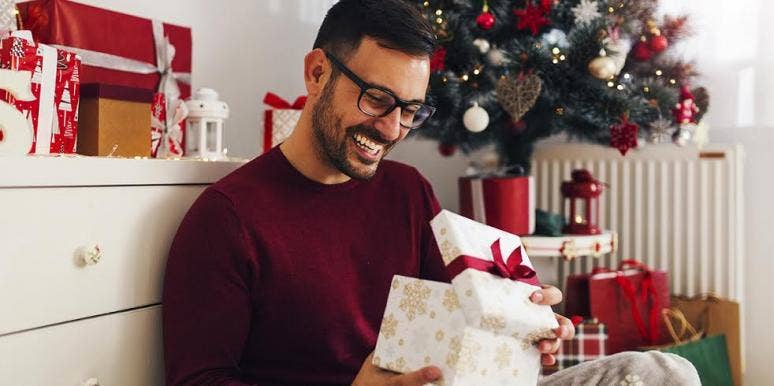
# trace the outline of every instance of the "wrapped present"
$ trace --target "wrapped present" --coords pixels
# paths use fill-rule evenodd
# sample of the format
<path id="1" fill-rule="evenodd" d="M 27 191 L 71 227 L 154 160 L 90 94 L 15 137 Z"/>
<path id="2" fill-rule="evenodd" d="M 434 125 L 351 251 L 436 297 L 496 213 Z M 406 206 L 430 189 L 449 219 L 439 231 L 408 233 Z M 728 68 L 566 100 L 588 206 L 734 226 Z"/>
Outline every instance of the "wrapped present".
<path id="1" fill-rule="evenodd" d="M 17 4 L 23 24 L 31 30 L 38 41 L 76 53 L 83 58 L 81 78 L 83 83 L 101 83 L 164 91 L 170 99 L 184 99 L 190 96 L 190 77 L 192 57 L 192 45 L 191 30 L 188 28 L 125 14 L 66 0 L 36 0 Z"/>
<path id="2" fill-rule="evenodd" d="M 93 156 L 105 156 L 110 155 L 128 157 L 146 157 L 150 155 L 151 134 L 148 129 L 151 121 L 149 112 L 154 93 L 150 90 L 102 84 L 84 84 L 81 89 L 81 101 L 79 110 L 80 128 L 78 139 L 78 153 Z"/>
<path id="3" fill-rule="evenodd" d="M 573 339 L 567 340 L 563 340 L 559 349 L 555 355 L 556 361 L 554 365 L 549 365 L 543 366 L 543 375 L 548 375 L 560 370 L 588 361 L 604 357 L 606 352 L 605 349 L 607 338 L 607 331 L 604 324 L 595 319 L 588 319 L 578 324 L 575 329 L 575 335 Z"/>
<path id="4" fill-rule="evenodd" d="M 0 68 L 28 74 L 31 85 L 31 98 L 18 98 L 11 93 L 0 89 L 0 100 L 16 107 L 28 121 L 33 129 L 33 141 L 28 153 L 35 154 L 66 154 L 76 152 L 78 109 L 80 90 L 80 58 L 74 53 L 43 44 L 34 44 L 29 31 L 16 31 L 9 37 L 0 41 Z"/>
<path id="5" fill-rule="evenodd" d="M 513 234 L 522 235 L 528 235 L 535 232 L 535 189 L 533 176 L 525 176 L 477 175 L 475 176 L 461 177 L 459 181 L 460 213 L 465 216 Z"/>
<path id="6" fill-rule="evenodd" d="M 535 385 L 540 371 L 540 353 L 535 345 L 539 340 L 553 338 L 558 324 L 550 307 L 537 305 L 530 300 L 530 295 L 540 289 L 536 274 L 520 243 L 519 237 L 446 211 L 442 211 L 431 222 L 435 237 L 453 279 L 451 284 L 442 283 L 396 276 L 393 281 L 374 355 L 374 364 L 386 369 L 399 372 L 413 371 L 428 365 L 436 365 L 442 370 L 444 385 Z"/>
<path id="7" fill-rule="evenodd" d="M 689 322 L 698 329 L 704 332 L 709 336 L 724 335 L 725 341 L 733 378 L 733 384 L 737 386 L 743 386 L 743 375 L 740 332 L 740 316 L 739 303 L 732 300 L 720 298 L 712 294 L 703 294 L 692 297 L 680 296 L 673 296 L 670 303 L 674 309 L 681 311 Z"/>
<path id="8" fill-rule="evenodd" d="M 306 96 L 299 96 L 293 104 L 270 92 L 265 95 L 263 102 L 270 108 L 266 109 L 264 115 L 264 132 L 263 153 L 278 145 L 290 136 L 298 121 L 301 115 L 301 111 L 306 103 Z"/>
<path id="9" fill-rule="evenodd" d="M 623 260 L 617 271 L 596 268 L 591 274 L 582 274 L 572 275 L 567 278 L 565 312 L 570 315 L 579 315 L 589 318 L 595 318 L 606 325 L 608 329 L 607 353 L 612 354 L 637 348 L 641 346 L 661 344 L 668 340 L 661 315 L 661 310 L 670 306 L 668 276 L 665 271 L 652 270 L 645 265 L 635 260 Z"/>
<path id="10" fill-rule="evenodd" d="M 34 0 L 18 4 L 21 17 L 25 26 L 29 27 L 40 42 L 76 53 L 83 58 L 81 77 L 83 83 L 97 83 L 155 90 L 164 94 L 166 107 L 180 105 L 191 93 L 192 36 L 188 28 L 90 6 L 67 0 Z M 184 121 L 174 123 L 172 117 L 164 121 L 163 135 L 174 141 L 171 151 L 163 156 L 182 156 L 184 152 L 184 140 L 185 130 Z"/>

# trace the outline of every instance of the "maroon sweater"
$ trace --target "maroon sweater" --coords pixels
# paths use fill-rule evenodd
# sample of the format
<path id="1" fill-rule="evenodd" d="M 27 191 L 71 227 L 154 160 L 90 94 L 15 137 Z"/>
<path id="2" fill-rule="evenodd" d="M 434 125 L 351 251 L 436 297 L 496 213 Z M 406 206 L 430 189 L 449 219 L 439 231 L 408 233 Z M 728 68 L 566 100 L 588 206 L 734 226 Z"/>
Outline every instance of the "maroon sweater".
<path id="1" fill-rule="evenodd" d="M 449 281 L 428 222 L 440 209 L 429 183 L 412 167 L 385 160 L 370 181 L 351 180 L 342 184 L 324 185 L 306 178 L 292 166 L 277 147 L 209 187 L 193 205 L 180 226 L 172 246 L 166 270 L 163 299 L 163 321 L 167 385 L 335 385 L 350 384 L 368 354 L 374 349 L 393 274 Z"/>

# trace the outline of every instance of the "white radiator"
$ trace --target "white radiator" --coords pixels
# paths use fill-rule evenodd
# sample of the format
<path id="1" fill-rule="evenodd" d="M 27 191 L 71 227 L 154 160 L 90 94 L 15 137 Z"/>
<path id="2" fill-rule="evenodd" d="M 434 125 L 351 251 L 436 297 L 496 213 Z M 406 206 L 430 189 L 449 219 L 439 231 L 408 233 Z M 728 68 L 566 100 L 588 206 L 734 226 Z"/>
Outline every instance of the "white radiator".
<path id="1" fill-rule="evenodd" d="M 672 293 L 689 296 L 709 292 L 742 302 L 743 294 L 744 247 L 743 238 L 743 151 L 740 145 L 716 145 L 701 150 L 680 148 L 670 144 L 655 145 L 632 151 L 624 158 L 613 148 L 582 144 L 543 144 L 537 148 L 533 158 L 532 173 L 536 179 L 538 208 L 561 214 L 562 204 L 560 183 L 569 179 L 572 169 L 585 168 L 610 187 L 600 198 L 600 226 L 618 232 L 618 252 L 598 258 L 587 257 L 560 263 L 558 280 L 563 285 L 567 274 L 590 271 L 595 265 L 615 267 L 622 258 L 636 258 L 653 267 L 666 270 L 670 273 Z"/>

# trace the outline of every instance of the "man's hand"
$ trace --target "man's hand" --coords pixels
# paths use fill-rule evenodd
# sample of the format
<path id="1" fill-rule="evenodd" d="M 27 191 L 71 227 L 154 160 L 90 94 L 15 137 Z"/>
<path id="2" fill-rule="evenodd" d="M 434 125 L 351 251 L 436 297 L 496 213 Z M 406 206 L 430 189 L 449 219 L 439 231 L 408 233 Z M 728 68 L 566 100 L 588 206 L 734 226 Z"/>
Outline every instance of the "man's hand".
<path id="1" fill-rule="evenodd" d="M 378 368 L 372 364 L 373 352 L 366 359 L 351 386 L 421 386 L 437 380 L 441 378 L 441 370 L 433 366 L 423 368 L 414 372 L 403 374 L 398 374 Z"/>
<path id="2" fill-rule="evenodd" d="M 542 355 L 541 362 L 545 365 L 553 365 L 556 361 L 554 354 L 558 351 L 562 339 L 572 339 L 574 335 L 575 331 L 571 321 L 567 318 L 555 313 L 559 326 L 555 331 L 557 339 L 549 339 L 541 340 L 538 344 L 538 348 Z M 531 296 L 531 300 L 536 304 L 552 306 L 558 304 L 562 301 L 562 293 L 558 288 L 551 286 L 543 285 L 541 290 L 534 292 Z"/>

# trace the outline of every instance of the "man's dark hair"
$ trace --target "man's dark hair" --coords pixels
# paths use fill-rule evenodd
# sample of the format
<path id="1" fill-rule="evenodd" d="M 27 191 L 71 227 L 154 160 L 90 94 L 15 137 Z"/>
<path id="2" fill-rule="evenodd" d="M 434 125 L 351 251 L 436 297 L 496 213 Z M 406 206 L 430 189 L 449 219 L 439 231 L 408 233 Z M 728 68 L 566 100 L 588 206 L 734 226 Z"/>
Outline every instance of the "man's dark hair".
<path id="1" fill-rule="evenodd" d="M 356 51 L 364 37 L 370 37 L 377 41 L 381 46 L 416 56 L 430 56 L 435 49 L 436 39 L 432 28 L 426 19 L 420 14 L 418 9 L 404 0 L 341 0 L 329 10 L 319 30 L 313 48 L 321 48 L 342 60 L 346 60 Z"/>

